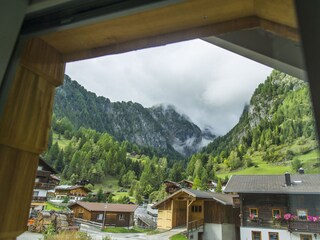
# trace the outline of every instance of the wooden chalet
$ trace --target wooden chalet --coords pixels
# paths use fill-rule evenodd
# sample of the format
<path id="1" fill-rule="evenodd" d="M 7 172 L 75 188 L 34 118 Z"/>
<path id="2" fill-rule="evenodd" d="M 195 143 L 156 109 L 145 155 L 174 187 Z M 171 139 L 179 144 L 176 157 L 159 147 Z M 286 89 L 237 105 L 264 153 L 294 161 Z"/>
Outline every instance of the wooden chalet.
<path id="1" fill-rule="evenodd" d="M 291 175 L 287 173 L 284 175 L 274 175 L 232 176 L 227 185 L 225 191 L 226 192 L 239 194 L 239 198 L 234 200 L 240 206 L 241 212 L 241 239 L 250 239 L 259 240 L 263 239 L 276 240 L 282 239 L 299 240 L 315 240 L 320 232 L 320 174 L 301 174 Z"/>
<path id="2" fill-rule="evenodd" d="M 60 179 L 53 174 L 57 174 L 57 172 L 48 164 L 41 158 L 39 158 L 39 162 L 38 166 L 35 180 L 33 193 L 31 207 L 32 209 L 41 207 L 40 208 L 40 210 L 44 206 L 47 199 L 48 191 L 52 190 L 59 184 L 60 180 Z"/>
<path id="3" fill-rule="evenodd" d="M 185 180 L 181 180 L 180 182 L 177 183 L 182 187 L 180 188 L 186 188 L 191 189 L 193 186 L 193 182 L 189 180 L 183 179 Z"/>
<path id="4" fill-rule="evenodd" d="M 132 227 L 134 224 L 134 213 L 138 206 L 139 205 L 127 204 L 119 204 L 101 203 L 85 202 L 79 201 L 69 207 L 73 210 L 75 218 L 79 218 L 100 223 L 105 226 L 128 227 Z"/>
<path id="5" fill-rule="evenodd" d="M 71 201 L 77 201 L 81 200 L 86 197 L 87 197 L 88 193 L 92 191 L 81 185 L 72 186 L 66 185 L 62 185 L 55 188 L 55 192 L 56 198 L 57 200 L 61 200 L 65 198 L 65 197 L 69 197 Z"/>
<path id="6" fill-rule="evenodd" d="M 202 191 L 182 188 L 162 201 L 154 205 L 154 208 L 158 208 L 158 216 L 157 229 L 171 229 L 176 227 L 185 226 L 187 227 L 189 237 L 193 239 L 212 239 L 212 236 L 216 236 L 216 239 L 234 240 L 239 239 L 239 209 L 233 207 L 233 198 L 238 197 L 237 195 L 216 193 Z"/>
<path id="7" fill-rule="evenodd" d="M 181 185 L 178 183 L 173 181 L 167 180 L 164 181 L 165 187 L 165 189 L 166 193 L 171 194 L 181 189 Z"/>

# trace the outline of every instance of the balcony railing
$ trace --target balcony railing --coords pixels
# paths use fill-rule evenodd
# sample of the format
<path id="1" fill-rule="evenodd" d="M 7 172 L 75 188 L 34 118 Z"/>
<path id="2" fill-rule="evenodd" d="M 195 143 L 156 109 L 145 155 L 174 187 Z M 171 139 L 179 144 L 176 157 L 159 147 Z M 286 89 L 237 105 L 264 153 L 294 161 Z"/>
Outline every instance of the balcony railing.
<path id="1" fill-rule="evenodd" d="M 33 196 L 32 199 L 33 202 L 46 202 L 47 201 L 47 197 L 45 197 Z"/>
<path id="2" fill-rule="evenodd" d="M 288 226 L 288 230 L 294 232 L 314 232 L 312 233 L 320 232 L 320 222 L 301 221 L 300 221 L 296 220 L 296 221 L 289 222 Z"/>
<path id="3" fill-rule="evenodd" d="M 197 230 L 204 225 L 204 219 L 199 219 L 201 220 L 195 220 L 188 223 L 187 229 L 188 231 L 192 231 Z"/>
<path id="4" fill-rule="evenodd" d="M 52 190 L 54 189 L 56 185 L 55 184 L 47 183 L 36 182 L 34 186 L 34 189 L 39 189 L 48 190 Z"/>

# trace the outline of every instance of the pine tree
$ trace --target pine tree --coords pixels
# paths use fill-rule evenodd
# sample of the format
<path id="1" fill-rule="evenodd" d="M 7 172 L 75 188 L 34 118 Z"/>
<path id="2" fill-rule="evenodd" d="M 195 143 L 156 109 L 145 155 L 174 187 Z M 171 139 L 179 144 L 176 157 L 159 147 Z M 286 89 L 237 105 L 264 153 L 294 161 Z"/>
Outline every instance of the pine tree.
<path id="1" fill-rule="evenodd" d="M 220 177 L 218 180 L 217 186 L 215 192 L 220 193 L 222 192 L 222 185 Z"/>

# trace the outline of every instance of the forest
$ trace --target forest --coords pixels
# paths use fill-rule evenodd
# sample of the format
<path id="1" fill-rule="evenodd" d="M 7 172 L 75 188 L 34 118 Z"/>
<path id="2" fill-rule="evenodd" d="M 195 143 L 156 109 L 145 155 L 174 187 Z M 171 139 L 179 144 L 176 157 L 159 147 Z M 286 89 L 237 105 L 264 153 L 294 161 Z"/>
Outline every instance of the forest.
<path id="1" fill-rule="evenodd" d="M 290 169 L 293 173 L 306 163 L 299 158 L 313 151 L 318 145 L 315 134 L 313 113 L 310 102 L 308 86 L 305 82 L 278 71 L 274 70 L 264 83 L 260 84 L 255 91 L 249 103 L 245 107 L 237 125 L 225 135 L 217 138 L 197 153 L 183 159 L 170 156 L 152 147 L 143 147 L 125 140 L 117 140 L 105 131 L 100 131 L 86 127 L 75 125 L 65 116 L 53 114 L 52 127 L 49 140 L 48 151 L 43 155 L 47 162 L 53 165 L 66 183 L 73 184 L 81 179 L 87 179 L 93 184 L 103 184 L 109 175 L 116 178 L 119 186 L 128 189 L 128 195 L 135 198 L 136 203 L 141 203 L 146 199 L 154 201 L 165 197 L 163 181 L 169 179 L 173 181 L 188 179 L 193 181 L 195 189 L 206 190 L 207 182 L 212 179 L 218 182 L 220 186 L 227 181 L 230 174 L 250 169 L 253 174 L 258 171 L 260 165 L 264 164 L 271 169 Z M 320 166 L 317 152 L 315 159 L 307 170 Z"/>

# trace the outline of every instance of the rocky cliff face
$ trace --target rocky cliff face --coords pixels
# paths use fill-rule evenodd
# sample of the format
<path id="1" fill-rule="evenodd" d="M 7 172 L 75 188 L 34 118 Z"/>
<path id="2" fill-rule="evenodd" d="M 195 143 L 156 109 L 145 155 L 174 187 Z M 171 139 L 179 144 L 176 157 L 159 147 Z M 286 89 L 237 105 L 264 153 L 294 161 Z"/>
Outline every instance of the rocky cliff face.
<path id="1" fill-rule="evenodd" d="M 278 147 L 289 146 L 295 141 L 300 138 L 309 139 L 314 139 L 314 119 L 309 97 L 309 93 L 307 84 L 301 80 L 275 70 L 267 78 L 265 82 L 260 84 L 255 91 L 248 105 L 244 109 L 239 121 L 232 130 L 224 136 L 216 138 L 213 142 L 208 145 L 203 151 L 217 156 L 222 153 L 228 156 L 231 151 L 239 151 L 239 148 L 249 149 L 248 153 L 255 151 L 264 151 L 276 146 Z"/>
<path id="2" fill-rule="evenodd" d="M 216 137 L 208 130 L 202 131 L 199 127 L 194 124 L 185 116 L 178 113 L 173 106 L 168 106 L 160 105 L 149 108 L 144 108 L 140 103 L 126 102 L 112 102 L 108 99 L 103 97 L 98 97 L 93 93 L 89 92 L 76 82 L 72 80 L 66 75 L 64 85 L 58 88 L 56 92 L 54 111 L 56 117 L 59 118 L 67 117 L 74 125 L 77 128 L 81 127 L 92 128 L 102 132 L 107 132 L 119 140 L 127 140 L 138 145 L 156 148 L 164 152 L 169 152 L 176 151 L 185 156 L 189 156 L 214 139 Z"/>

